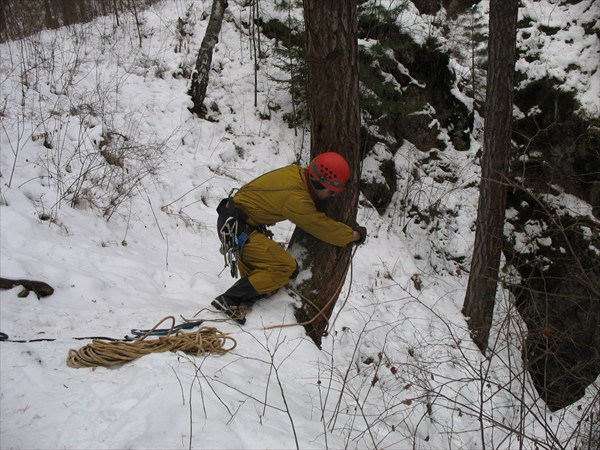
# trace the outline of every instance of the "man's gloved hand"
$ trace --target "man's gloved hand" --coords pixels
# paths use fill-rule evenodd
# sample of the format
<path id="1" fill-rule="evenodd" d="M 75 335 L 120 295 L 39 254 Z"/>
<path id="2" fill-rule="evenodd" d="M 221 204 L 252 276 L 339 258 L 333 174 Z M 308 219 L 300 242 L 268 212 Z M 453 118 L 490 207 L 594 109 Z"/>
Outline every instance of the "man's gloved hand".
<path id="1" fill-rule="evenodd" d="M 354 227 L 354 231 L 355 231 L 360 235 L 360 239 L 359 239 L 353 242 L 357 245 L 361 245 L 365 242 L 367 235 L 367 230 L 364 226 L 360 226 L 358 225 Z"/>

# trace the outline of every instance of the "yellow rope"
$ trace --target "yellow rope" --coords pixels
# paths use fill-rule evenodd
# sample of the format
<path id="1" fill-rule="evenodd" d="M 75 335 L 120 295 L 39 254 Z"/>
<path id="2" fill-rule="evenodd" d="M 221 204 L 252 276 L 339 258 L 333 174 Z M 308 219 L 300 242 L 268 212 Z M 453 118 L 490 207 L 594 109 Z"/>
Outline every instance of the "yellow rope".
<path id="1" fill-rule="evenodd" d="M 358 247 L 353 250 L 348 266 L 347 264 L 344 274 L 334 292 L 323 307 L 319 308 L 313 301 L 299 292 L 289 287 L 287 288 L 311 306 L 318 312 L 309 320 L 299 323 L 292 323 L 275 325 L 264 327 L 264 330 L 269 330 L 274 329 L 309 325 L 322 315 L 327 323 L 327 327 L 323 332 L 323 336 L 327 335 L 329 327 L 329 319 L 324 315 L 324 311 L 330 306 L 333 301 L 336 301 L 343 287 L 348 270 L 350 270 L 350 285 L 352 284 L 353 274 L 353 267 L 352 265 L 354 256 Z M 350 290 L 349 290 L 343 303 L 342 308 L 345 306 L 350 294 Z"/>
<path id="2" fill-rule="evenodd" d="M 175 319 L 170 316 L 163 319 L 144 335 L 132 342 L 118 341 L 104 341 L 95 339 L 89 344 L 78 350 L 70 349 L 68 354 L 67 365 L 74 368 L 105 366 L 106 367 L 121 365 L 151 353 L 169 351 L 174 352 L 179 351 L 196 356 L 211 353 L 222 355 L 234 349 L 238 343 L 233 338 L 212 327 L 202 327 L 193 332 L 183 332 L 179 331 L 174 335 L 170 333 L 153 340 L 146 340 L 150 333 L 166 320 L 171 318 L 174 324 Z M 230 340 L 230 348 L 225 346 Z"/>

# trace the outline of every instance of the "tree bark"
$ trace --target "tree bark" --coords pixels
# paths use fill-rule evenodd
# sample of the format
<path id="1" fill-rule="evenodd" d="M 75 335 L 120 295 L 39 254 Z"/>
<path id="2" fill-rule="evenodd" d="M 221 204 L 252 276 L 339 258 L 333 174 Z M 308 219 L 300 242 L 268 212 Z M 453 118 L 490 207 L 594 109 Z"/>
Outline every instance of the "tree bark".
<path id="1" fill-rule="evenodd" d="M 462 312 L 466 317 L 474 341 L 483 353 L 487 349 L 494 308 L 502 244 L 506 199 L 506 178 L 511 145 L 511 129 L 515 59 L 516 55 L 516 28 L 518 5 L 518 0 L 491 0 L 490 6 L 489 42 L 484 143 L 484 149 L 481 161 L 482 169 L 476 231 L 470 276 Z"/>
<path id="2" fill-rule="evenodd" d="M 192 76 L 192 80 L 191 87 L 189 92 L 194 106 L 189 109 L 200 117 L 204 115 L 203 107 L 203 103 L 205 99 L 208 85 L 214 47 L 218 42 L 218 36 L 220 32 L 224 13 L 228 5 L 227 0 L 213 0 L 210 18 L 197 58 L 195 67 L 195 71 Z"/>
<path id="3" fill-rule="evenodd" d="M 333 151 L 340 153 L 349 163 L 353 179 L 358 181 L 360 162 L 359 146 L 360 128 L 358 66 L 357 9 L 355 0 L 305 0 L 304 8 L 307 42 L 308 96 L 307 101 L 311 127 L 311 159 L 324 152 Z M 302 282 L 298 289 L 302 297 L 302 307 L 295 312 L 299 323 L 312 322 L 305 325 L 306 332 L 320 348 L 322 336 L 326 335 L 330 318 L 345 278 L 352 254 L 352 245 L 341 248 L 326 244 L 296 228 L 290 242 L 290 248 L 299 247 L 307 250 L 300 264 L 303 269 L 311 267 L 312 277 Z M 358 189 L 352 188 L 330 200 L 327 205 L 317 205 L 321 210 L 334 219 L 350 224 L 355 222 L 359 193 Z"/>

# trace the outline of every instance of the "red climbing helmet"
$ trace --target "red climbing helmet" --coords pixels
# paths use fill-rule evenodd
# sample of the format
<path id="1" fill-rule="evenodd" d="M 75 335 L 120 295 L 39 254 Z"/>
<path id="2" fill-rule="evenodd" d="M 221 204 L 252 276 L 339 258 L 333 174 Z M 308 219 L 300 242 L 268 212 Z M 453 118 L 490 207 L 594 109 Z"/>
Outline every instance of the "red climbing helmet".
<path id="1" fill-rule="evenodd" d="M 340 192 L 346 189 L 349 185 L 350 169 L 346 160 L 340 154 L 333 152 L 326 152 L 314 158 L 309 165 L 308 170 L 311 179 L 321 184 L 327 189 L 334 192 Z"/>

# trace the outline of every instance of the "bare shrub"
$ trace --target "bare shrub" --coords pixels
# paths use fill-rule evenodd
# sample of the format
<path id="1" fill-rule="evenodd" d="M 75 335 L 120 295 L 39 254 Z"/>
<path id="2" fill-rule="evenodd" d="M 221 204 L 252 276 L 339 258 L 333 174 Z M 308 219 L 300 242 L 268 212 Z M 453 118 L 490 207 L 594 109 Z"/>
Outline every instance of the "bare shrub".
<path id="1" fill-rule="evenodd" d="M 129 74 L 141 70 L 145 75 L 149 70 L 156 76 L 162 76 L 169 69 L 159 58 L 146 56 L 133 42 L 131 50 L 125 45 L 117 45 L 117 31 L 141 36 L 145 33 L 143 21 L 136 14 L 122 18 L 122 31 L 100 20 L 97 24 L 79 24 L 60 31 L 49 31 L 5 45 L 8 50 L 2 54 L 2 89 L 6 94 L 5 105 L 2 111 L 2 131 L 12 152 L 13 166 L 8 184 L 10 188 L 19 167 L 34 166 L 44 187 L 56 190 L 53 201 L 44 200 L 43 215 L 54 221 L 63 202 L 75 208 L 94 208 L 108 220 L 136 195 L 147 178 L 155 175 L 164 160 L 164 151 L 170 137 L 158 139 L 154 133 L 142 132 L 143 111 L 125 110 L 120 105 L 123 87 Z M 109 27 L 101 37 L 99 52 L 91 52 L 97 43 L 91 41 L 93 34 L 89 27 Z M 102 67 L 115 61 L 119 68 L 115 71 L 103 71 Z M 122 52 L 132 50 L 136 57 L 132 58 Z M 25 179 L 20 186 L 27 184 L 32 179 Z M 33 201 L 39 206 L 41 198 Z M 135 26 L 136 33 L 132 33 L 131 26 Z M 128 61 L 123 66 L 118 61 Z"/>
<path id="2" fill-rule="evenodd" d="M 327 432 L 343 433 L 354 446 L 374 448 L 421 448 L 426 445 L 438 447 L 445 439 L 447 448 L 528 448 L 561 449 L 572 448 L 587 433 L 600 404 L 600 387 L 591 385 L 587 395 L 576 405 L 554 412 L 541 400 L 528 372 L 522 353 L 528 331 L 516 308 L 508 290 L 499 295 L 488 356 L 482 357 L 470 338 L 466 325 L 460 326 L 447 318 L 446 308 L 442 309 L 396 284 L 404 292 L 403 307 L 397 318 L 382 310 L 386 307 L 374 304 L 372 312 L 362 308 L 352 313 L 363 318 L 363 329 L 342 328 L 333 332 L 330 366 L 322 366 L 320 379 L 322 419 Z M 336 357 L 342 351 L 349 362 L 345 367 L 340 367 Z M 474 423 L 479 425 L 479 431 L 471 429 Z M 388 272 L 385 280 L 394 280 Z M 382 329 L 388 330 L 381 339 Z M 369 332 L 376 329 L 377 335 Z"/>

